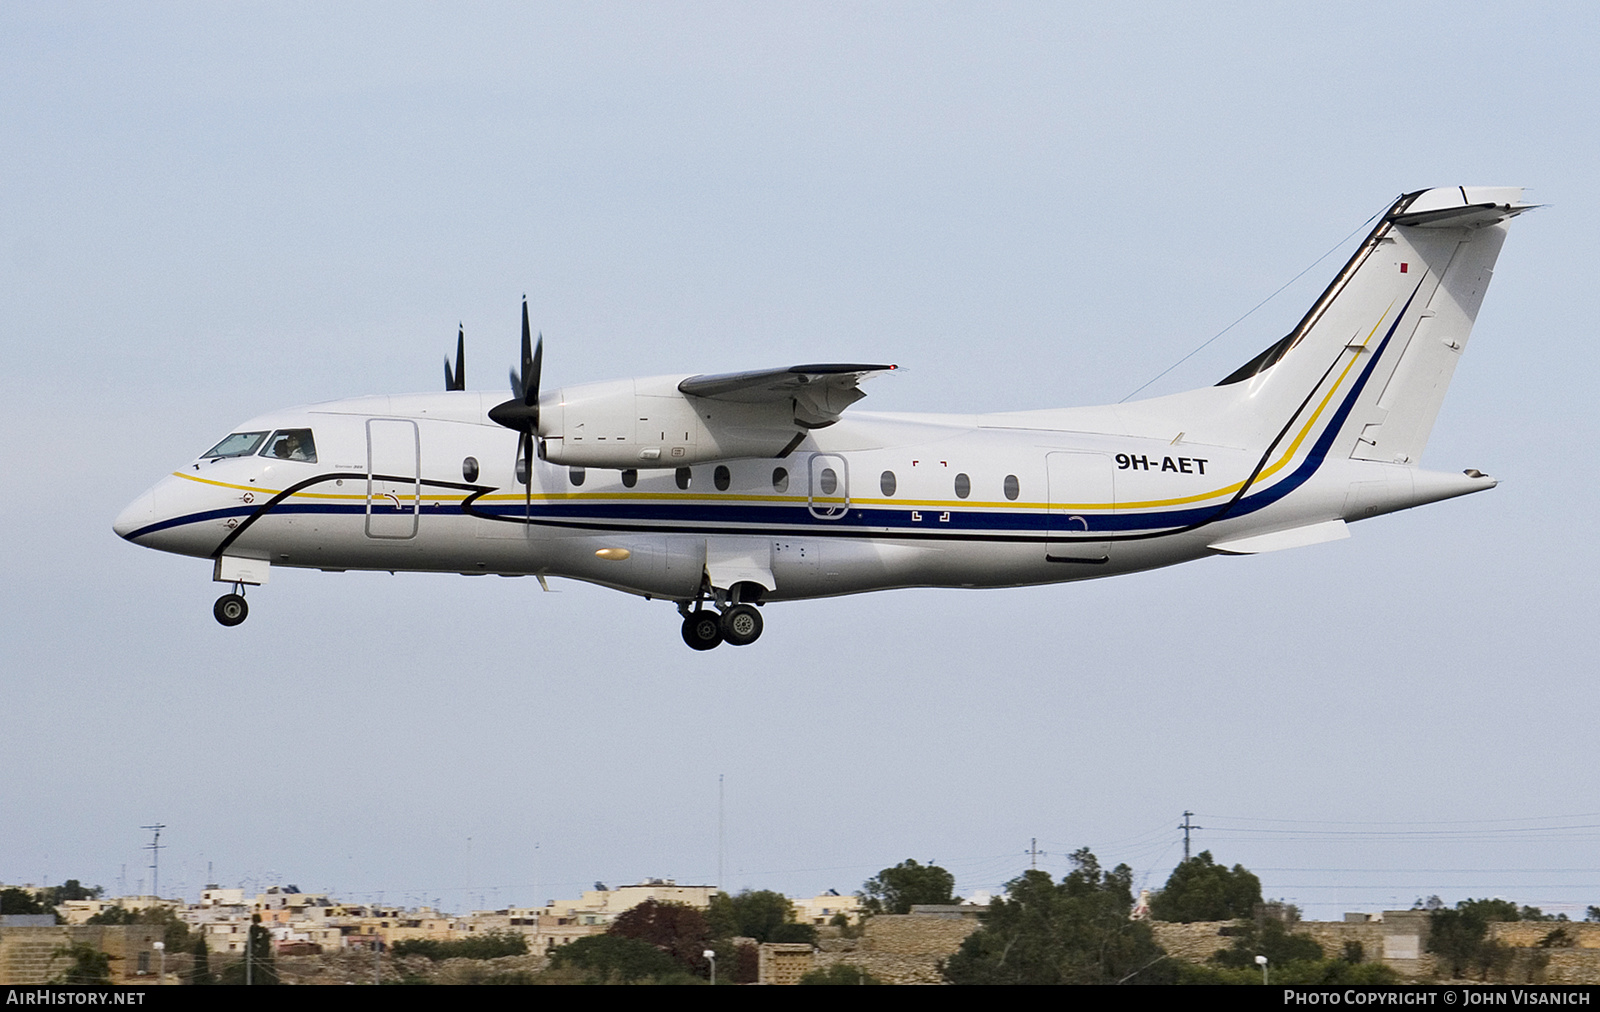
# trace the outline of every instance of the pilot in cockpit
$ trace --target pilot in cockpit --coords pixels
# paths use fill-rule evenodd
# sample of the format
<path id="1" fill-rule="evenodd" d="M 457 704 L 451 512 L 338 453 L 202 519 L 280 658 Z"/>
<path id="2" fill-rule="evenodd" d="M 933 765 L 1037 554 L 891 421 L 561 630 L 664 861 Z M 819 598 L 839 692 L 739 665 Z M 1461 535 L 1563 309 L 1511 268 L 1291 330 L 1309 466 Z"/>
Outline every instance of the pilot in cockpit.
<path id="1" fill-rule="evenodd" d="M 310 430 L 282 430 L 274 438 L 269 449 L 265 455 L 281 459 L 315 463 L 316 457 Z"/>

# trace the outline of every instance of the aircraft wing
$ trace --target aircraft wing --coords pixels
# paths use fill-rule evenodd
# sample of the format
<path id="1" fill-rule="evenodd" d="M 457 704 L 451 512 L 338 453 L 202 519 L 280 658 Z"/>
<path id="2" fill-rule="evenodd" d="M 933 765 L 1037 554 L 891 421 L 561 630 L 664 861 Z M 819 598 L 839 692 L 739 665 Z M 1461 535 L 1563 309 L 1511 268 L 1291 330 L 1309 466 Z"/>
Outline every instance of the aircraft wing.
<path id="1" fill-rule="evenodd" d="M 748 404 L 794 402 L 794 422 L 806 428 L 819 428 L 836 422 L 845 409 L 866 395 L 858 388 L 861 381 L 873 375 L 896 370 L 896 365 L 836 364 L 799 365 L 787 368 L 689 377 L 678 384 L 678 390 L 685 395 Z"/>

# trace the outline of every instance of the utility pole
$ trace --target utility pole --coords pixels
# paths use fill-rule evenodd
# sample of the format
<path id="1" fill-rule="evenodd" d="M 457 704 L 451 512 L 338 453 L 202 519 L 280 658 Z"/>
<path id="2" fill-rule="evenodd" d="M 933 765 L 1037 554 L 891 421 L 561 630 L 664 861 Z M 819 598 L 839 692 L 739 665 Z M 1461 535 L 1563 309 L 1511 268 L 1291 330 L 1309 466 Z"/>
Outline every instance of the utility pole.
<path id="1" fill-rule="evenodd" d="M 1190 833 L 1194 830 L 1198 830 L 1204 828 L 1197 825 L 1193 825 L 1190 820 L 1194 813 L 1186 809 L 1183 813 L 1184 821 L 1178 828 L 1182 829 L 1184 833 L 1184 855 L 1183 860 L 1186 864 L 1190 859 L 1191 848 L 1190 843 Z"/>
<path id="2" fill-rule="evenodd" d="M 152 843 L 143 848 L 152 851 L 152 890 L 151 895 L 159 900 L 158 876 L 159 856 L 159 850 L 165 847 L 159 844 L 160 832 L 166 827 L 161 824 L 139 827 L 144 830 L 153 831 L 154 835 Z"/>
<path id="3" fill-rule="evenodd" d="M 1037 838 L 1031 838 L 1030 843 L 1030 849 L 1026 852 L 1030 855 L 1031 861 L 1031 870 L 1037 870 L 1037 859 L 1043 852 L 1039 851 L 1037 847 Z"/>
<path id="4" fill-rule="evenodd" d="M 719 784 L 717 878 L 716 885 L 719 891 L 723 882 L 725 852 L 724 785 L 724 774 L 719 774 L 718 784 Z"/>

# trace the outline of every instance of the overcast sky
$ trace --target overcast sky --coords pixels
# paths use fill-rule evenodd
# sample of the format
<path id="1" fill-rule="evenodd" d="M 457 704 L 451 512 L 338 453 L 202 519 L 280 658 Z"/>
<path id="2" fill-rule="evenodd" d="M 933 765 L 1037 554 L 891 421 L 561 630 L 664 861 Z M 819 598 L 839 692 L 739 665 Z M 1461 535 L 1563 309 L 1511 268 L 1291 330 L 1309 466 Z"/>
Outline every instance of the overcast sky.
<path id="1" fill-rule="evenodd" d="M 535 5 L 10 3 L 0 7 L 0 524 L 0 881 L 148 885 L 142 826 L 163 822 L 162 893 L 195 896 L 206 880 L 463 908 L 526 904 L 653 876 L 707 884 L 718 879 L 718 776 L 725 776 L 725 887 L 844 892 L 905 857 L 945 864 L 963 892 L 994 890 L 1026 867 L 1032 838 L 1053 874 L 1084 844 L 1158 887 L 1179 858 L 1181 812 L 1196 811 L 1197 842 L 1315 916 L 1496 894 L 1578 917 L 1600 898 L 1595 496 L 1597 21 L 1592 5 L 797 4 Z M 458 321 L 466 325 L 470 384 L 498 390 L 515 355 L 521 294 L 546 338 L 546 384 L 835 360 L 899 362 L 904 372 L 871 382 L 862 410 L 992 411 L 1116 401 L 1160 373 L 1336 247 L 1405 189 L 1518 184 L 1550 208 L 1518 218 L 1422 464 L 1501 478 L 1495 491 L 1358 524 L 1350 541 L 1067 586 L 1009 591 L 909 591 L 770 607 L 760 644 L 697 655 L 682 645 L 673 608 L 573 583 L 435 576 L 277 571 L 235 630 L 212 620 L 210 564 L 127 545 L 109 527 L 124 504 L 254 414 L 340 396 L 439 389 Z M 1286 331 L 1339 266 L 1339 252 L 1147 391 L 1161 394 L 1213 382 Z"/>

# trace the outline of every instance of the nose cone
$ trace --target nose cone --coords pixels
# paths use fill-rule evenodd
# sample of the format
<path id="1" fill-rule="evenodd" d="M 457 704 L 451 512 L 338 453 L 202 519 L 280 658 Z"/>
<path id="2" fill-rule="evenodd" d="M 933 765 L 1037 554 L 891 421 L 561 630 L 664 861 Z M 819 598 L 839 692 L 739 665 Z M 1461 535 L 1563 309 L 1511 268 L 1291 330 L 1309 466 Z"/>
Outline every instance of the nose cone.
<path id="1" fill-rule="evenodd" d="M 131 540 L 135 533 L 155 523 L 156 515 L 154 493 L 153 489 L 144 493 L 127 506 L 117 517 L 113 524 L 113 530 L 121 537 Z"/>

